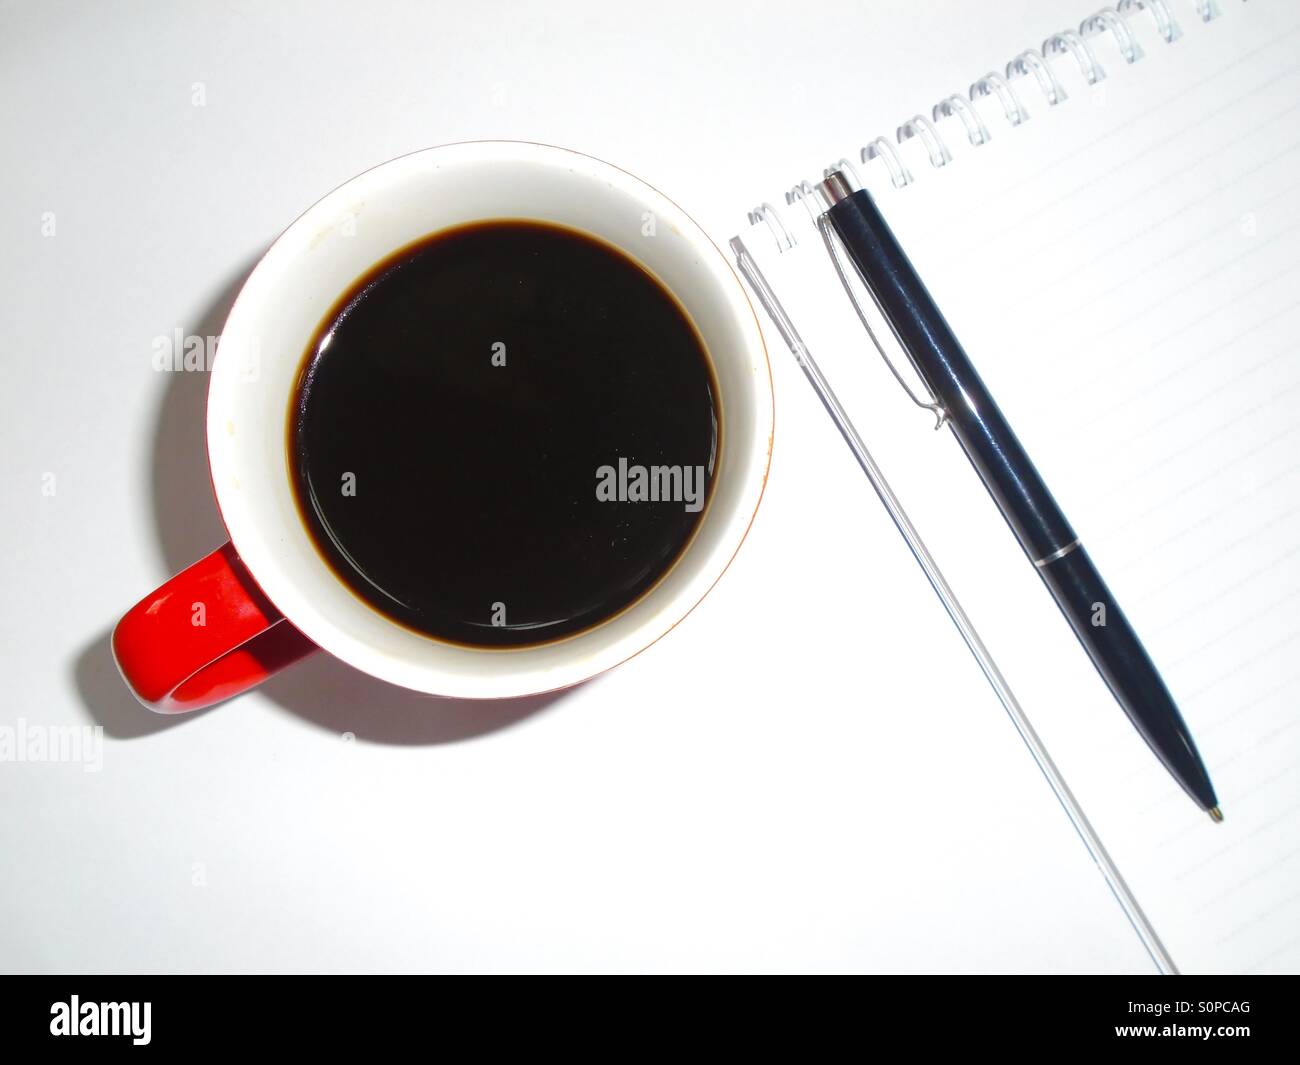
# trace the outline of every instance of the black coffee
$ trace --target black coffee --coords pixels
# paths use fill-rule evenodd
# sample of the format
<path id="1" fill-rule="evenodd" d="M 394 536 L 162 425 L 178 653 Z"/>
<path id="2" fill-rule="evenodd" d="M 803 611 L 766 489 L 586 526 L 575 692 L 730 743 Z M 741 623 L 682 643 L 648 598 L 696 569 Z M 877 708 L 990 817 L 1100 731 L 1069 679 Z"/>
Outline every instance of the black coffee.
<path id="1" fill-rule="evenodd" d="M 518 647 L 577 633 L 617 614 L 655 586 L 691 540 L 707 501 L 721 438 L 716 386 L 702 341 L 676 299 L 634 261 L 601 241 L 562 227 L 521 220 L 471 224 L 437 234 L 382 261 L 352 285 L 321 324 L 305 356 L 289 418 L 289 457 L 300 510 L 318 549 L 341 579 L 372 607 L 409 628 L 442 640 L 487 647 Z"/>

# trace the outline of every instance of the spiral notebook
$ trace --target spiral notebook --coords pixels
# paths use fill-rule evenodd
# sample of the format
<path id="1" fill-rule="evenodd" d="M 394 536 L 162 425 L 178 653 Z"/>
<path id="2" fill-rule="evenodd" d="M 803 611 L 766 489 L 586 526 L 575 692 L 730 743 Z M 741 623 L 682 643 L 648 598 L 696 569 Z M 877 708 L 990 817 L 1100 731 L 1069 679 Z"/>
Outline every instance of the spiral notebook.
<path id="1" fill-rule="evenodd" d="M 1158 967 L 1186 972 L 1296 972 L 1300 966 L 1300 342 L 1300 6 L 1280 0 L 1143 0 L 1096 12 L 1029 51 L 1012 47 L 992 70 L 970 70 L 967 90 L 925 101 L 926 109 L 868 143 L 846 143 L 844 159 L 809 160 L 761 207 L 739 237 L 861 434 L 1125 882 Z M 954 440 L 908 398 L 876 351 L 846 297 L 815 227 L 814 183 L 838 167 L 871 192 L 1139 632 L 1180 705 L 1218 790 L 1226 820 L 1217 826 L 1192 804 L 1142 742 L 1089 663 Z M 765 320 L 773 358 L 784 358 L 785 338 Z"/>

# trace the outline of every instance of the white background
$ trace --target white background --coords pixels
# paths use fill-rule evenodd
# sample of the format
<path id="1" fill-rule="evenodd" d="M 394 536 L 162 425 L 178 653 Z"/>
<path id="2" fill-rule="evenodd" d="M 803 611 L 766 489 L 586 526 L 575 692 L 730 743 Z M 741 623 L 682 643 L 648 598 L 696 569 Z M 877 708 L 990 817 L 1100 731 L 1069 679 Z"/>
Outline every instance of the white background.
<path id="1" fill-rule="evenodd" d="M 670 194 L 723 245 L 749 208 L 1090 12 L 1086 0 L 781 5 L 752 3 L 480 3 L 5 3 L 0 6 L 0 294 L 0 450 L 3 460 L 3 726 L 103 725 L 103 767 L 0 762 L 0 966 L 7 970 L 648 970 L 1151 971 L 1151 965 L 956 636 L 934 646 L 936 603 L 784 350 L 773 347 L 778 439 L 766 498 L 744 550 L 709 600 L 667 639 L 617 671 L 563 695 L 488 706 L 419 699 L 319 656 L 234 703 L 182 719 L 155 718 L 125 693 L 107 651 L 112 623 L 135 599 L 225 539 L 208 487 L 203 450 L 204 374 L 158 374 L 149 364 L 157 335 L 217 334 L 239 283 L 277 232 L 324 192 L 377 161 L 440 142 L 505 136 L 566 145 L 612 160 Z"/>

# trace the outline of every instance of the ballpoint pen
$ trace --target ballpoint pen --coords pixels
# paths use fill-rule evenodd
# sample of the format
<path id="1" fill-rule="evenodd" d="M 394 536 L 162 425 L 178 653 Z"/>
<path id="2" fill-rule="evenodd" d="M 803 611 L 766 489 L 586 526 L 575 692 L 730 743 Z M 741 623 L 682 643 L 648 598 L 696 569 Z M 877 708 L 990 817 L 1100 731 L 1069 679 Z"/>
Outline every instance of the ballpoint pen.
<path id="1" fill-rule="evenodd" d="M 1128 717 L 1177 782 L 1216 822 L 1223 820 L 1212 783 L 1184 721 L 1156 667 L 958 341 L 867 190 L 854 190 L 837 170 L 818 187 L 829 206 L 819 223 L 834 261 L 836 253 L 827 230 L 829 226 L 917 372 L 934 397 L 934 404 L 914 399 L 946 421 L 1095 666 Z"/>

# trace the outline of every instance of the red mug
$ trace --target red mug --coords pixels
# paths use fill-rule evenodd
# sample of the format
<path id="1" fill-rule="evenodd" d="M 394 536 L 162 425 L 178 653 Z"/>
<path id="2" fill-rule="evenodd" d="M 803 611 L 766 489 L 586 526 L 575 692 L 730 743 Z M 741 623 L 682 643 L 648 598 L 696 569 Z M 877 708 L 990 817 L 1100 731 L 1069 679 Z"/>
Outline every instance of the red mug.
<path id="1" fill-rule="evenodd" d="M 208 706 L 245 691 L 305 655 L 321 648 L 364 672 L 415 691 L 458 698 L 509 698 L 570 687 L 635 655 L 672 629 L 714 585 L 742 543 L 761 499 L 768 471 L 773 423 L 772 380 L 760 328 L 741 284 L 723 254 L 682 210 L 656 190 L 610 164 L 560 148 L 521 142 L 470 142 L 427 149 L 383 163 L 340 186 L 305 212 L 277 239 L 245 282 L 225 324 L 208 388 L 207 447 L 213 489 L 230 541 L 177 575 L 129 610 L 111 638 L 114 655 L 126 683 L 147 707 L 175 714 Z M 320 558 L 296 510 L 285 441 L 290 400 L 309 339 L 340 293 L 393 251 L 447 227 L 496 218 L 531 218 L 585 230 L 624 250 L 676 295 L 703 337 L 717 378 L 723 431 L 710 500 L 692 543 L 662 580 L 628 610 L 563 642 L 508 650 L 475 649 L 423 637 L 385 618 L 354 595 Z"/>

